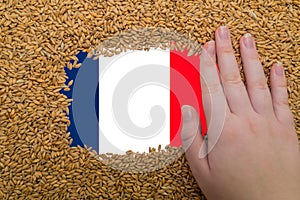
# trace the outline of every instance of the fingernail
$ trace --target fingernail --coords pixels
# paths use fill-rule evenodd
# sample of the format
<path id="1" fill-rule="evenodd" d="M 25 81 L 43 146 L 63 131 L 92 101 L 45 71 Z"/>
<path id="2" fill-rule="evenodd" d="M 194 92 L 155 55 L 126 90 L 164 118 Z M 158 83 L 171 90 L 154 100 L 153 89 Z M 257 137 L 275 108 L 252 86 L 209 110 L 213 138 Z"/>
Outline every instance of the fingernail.
<path id="1" fill-rule="evenodd" d="M 276 75 L 281 76 L 285 75 L 284 74 L 284 70 L 281 62 L 277 62 L 275 65 L 275 71 Z"/>
<path id="2" fill-rule="evenodd" d="M 183 120 L 181 133 L 182 145 L 183 148 L 186 152 L 192 144 L 199 130 L 199 119 L 196 114 L 194 114 L 195 111 L 193 107 L 186 105 L 185 104 L 182 108 L 182 116 Z"/>
<path id="3" fill-rule="evenodd" d="M 254 48 L 254 41 L 250 33 L 248 33 L 244 35 L 244 43 L 245 47 L 250 49 L 253 48 Z"/>
<path id="4" fill-rule="evenodd" d="M 230 37 L 229 33 L 229 29 L 225 26 L 221 26 L 220 29 L 220 38 L 223 40 L 228 40 Z"/>
<path id="5" fill-rule="evenodd" d="M 192 110 L 190 106 L 186 106 L 186 105 L 182 107 L 182 114 L 183 122 L 189 122 L 191 121 L 193 117 Z"/>
<path id="6" fill-rule="evenodd" d="M 213 57 L 216 55 L 215 46 L 215 42 L 213 41 L 209 41 L 207 44 L 207 50 L 210 56 Z"/>

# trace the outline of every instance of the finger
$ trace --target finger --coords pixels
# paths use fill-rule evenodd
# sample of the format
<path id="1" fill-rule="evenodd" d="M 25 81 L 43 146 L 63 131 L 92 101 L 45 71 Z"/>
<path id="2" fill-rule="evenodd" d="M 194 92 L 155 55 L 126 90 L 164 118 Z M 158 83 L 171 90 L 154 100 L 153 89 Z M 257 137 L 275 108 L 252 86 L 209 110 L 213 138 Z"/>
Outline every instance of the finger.
<path id="1" fill-rule="evenodd" d="M 204 144 L 204 142 L 203 138 L 200 133 L 199 122 L 199 118 L 198 114 L 194 108 L 190 106 L 183 106 L 182 109 L 182 128 L 181 132 L 182 144 L 183 148 L 185 151 L 186 157 L 193 172 L 194 173 L 199 173 L 196 175 L 204 175 L 208 173 L 209 171 L 209 167 L 207 159 L 207 157 L 201 158 L 198 156 L 201 149 Z"/>
<path id="2" fill-rule="evenodd" d="M 216 30 L 216 44 L 217 56 L 221 77 L 223 87 L 226 98 L 230 109 L 232 113 L 240 114 L 249 113 L 250 110 L 252 110 L 251 104 L 246 90 L 245 86 L 242 81 L 234 53 L 230 37 L 230 33 L 228 27 L 222 26 Z"/>
<path id="3" fill-rule="evenodd" d="M 215 42 L 211 41 L 207 43 L 203 47 L 200 59 L 200 68 L 201 80 L 202 98 L 203 106 L 206 118 L 206 122 L 209 128 L 210 122 L 211 122 L 213 101 L 218 101 L 217 103 L 221 104 L 225 106 L 229 114 L 229 110 L 228 106 L 223 90 L 222 86 L 220 82 L 219 76 L 216 65 L 216 57 Z"/>
<path id="4" fill-rule="evenodd" d="M 263 69 L 261 62 L 259 60 L 259 56 L 256 48 L 254 38 L 248 33 L 240 39 L 240 48 L 243 65 L 244 72 L 246 77 L 247 87 L 248 94 L 253 108 L 257 113 L 262 114 L 273 114 L 273 110 L 271 96 L 265 75 Z"/>
<path id="5" fill-rule="evenodd" d="M 201 86 L 202 92 L 202 98 L 203 106 L 206 118 L 207 128 L 208 143 L 207 144 L 207 152 L 200 151 L 199 157 L 205 157 L 213 148 L 216 144 L 222 132 L 226 116 L 231 113 L 230 112 L 223 90 L 222 86 L 220 82 L 219 76 L 216 65 L 216 58 L 215 43 L 216 42 L 212 41 L 205 44 L 202 51 L 200 61 Z"/>
<path id="6" fill-rule="evenodd" d="M 272 103 L 274 109 L 275 115 L 280 122 L 286 124 L 290 124 L 288 125 L 294 126 L 293 117 L 288 104 L 288 98 L 287 87 L 286 78 L 284 74 L 284 70 L 282 64 L 280 63 L 276 63 L 278 64 L 273 65 L 272 70 L 271 68 L 270 83 L 271 83 Z"/>

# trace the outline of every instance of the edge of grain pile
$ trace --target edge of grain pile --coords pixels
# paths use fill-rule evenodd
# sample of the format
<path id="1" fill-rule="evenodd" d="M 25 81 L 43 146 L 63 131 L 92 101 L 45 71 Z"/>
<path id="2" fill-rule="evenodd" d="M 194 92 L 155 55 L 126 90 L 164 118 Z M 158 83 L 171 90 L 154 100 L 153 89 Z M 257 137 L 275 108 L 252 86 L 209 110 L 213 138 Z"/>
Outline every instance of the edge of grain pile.
<path id="1" fill-rule="evenodd" d="M 67 115 L 71 100 L 58 92 L 65 87 L 67 77 L 64 68 L 70 60 L 76 60 L 76 54 L 81 50 L 89 52 L 97 45 L 109 37 L 116 35 L 123 31 L 154 27 L 166 28 L 187 36 L 201 44 L 214 38 L 214 30 L 221 25 L 228 25 L 231 31 L 236 56 L 239 56 L 238 39 L 248 31 L 255 37 L 265 72 L 268 76 L 271 64 L 280 60 L 285 66 L 288 81 L 289 101 L 295 120 L 297 134 L 300 139 L 300 114 L 299 110 L 300 72 L 300 31 L 299 24 L 300 14 L 300 1 L 292 0 L 282 1 L 276 0 L 226 1 L 216 0 L 190 1 L 180 0 L 126 0 L 88 1 L 74 0 L 38 0 L 34 1 L 2 0 L 0 4 L 0 182 L 0 199 L 7 199 L 123 199 L 204 199 L 191 173 L 184 156 L 168 166 L 154 172 L 139 174 L 129 173 L 113 170 L 97 160 L 88 148 L 69 147 L 70 139 L 66 129 L 70 122 Z M 238 59 L 240 65 L 242 60 Z"/>

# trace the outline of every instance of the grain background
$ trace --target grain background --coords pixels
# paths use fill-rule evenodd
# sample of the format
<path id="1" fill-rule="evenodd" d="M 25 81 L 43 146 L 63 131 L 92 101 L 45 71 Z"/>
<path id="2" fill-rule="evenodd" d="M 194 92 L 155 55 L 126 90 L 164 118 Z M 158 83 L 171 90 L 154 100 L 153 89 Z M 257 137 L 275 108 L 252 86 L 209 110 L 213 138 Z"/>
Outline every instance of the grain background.
<path id="1" fill-rule="evenodd" d="M 239 55 L 238 40 L 243 34 L 249 32 L 256 38 L 257 46 L 267 75 L 272 63 L 280 61 L 284 64 L 288 80 L 289 102 L 294 116 L 298 138 L 300 138 L 300 33 L 300 2 L 296 0 L 277 1 L 273 0 L 227 1 L 215 0 L 187 0 L 145 0 L 109 1 L 73 0 L 0 0 L 0 199 L 205 199 L 192 176 L 184 156 L 159 170 L 143 174 L 124 172 L 112 169 L 97 159 L 94 153 L 90 153 L 89 148 L 69 147 L 70 139 L 66 129 L 70 122 L 66 114 L 71 101 L 58 92 L 67 86 L 64 68 L 80 50 L 89 51 L 107 38 L 123 31 L 155 27 L 166 28 L 188 36 L 202 44 L 214 38 L 214 30 L 221 25 L 226 25 L 230 28 L 237 57 Z M 152 149 L 150 154 L 145 154 L 145 164 L 152 163 L 150 158 L 163 156 Z M 176 154 L 181 150 L 170 148 L 166 150 L 171 156 Z M 118 160 L 130 160 L 130 152 Z"/>

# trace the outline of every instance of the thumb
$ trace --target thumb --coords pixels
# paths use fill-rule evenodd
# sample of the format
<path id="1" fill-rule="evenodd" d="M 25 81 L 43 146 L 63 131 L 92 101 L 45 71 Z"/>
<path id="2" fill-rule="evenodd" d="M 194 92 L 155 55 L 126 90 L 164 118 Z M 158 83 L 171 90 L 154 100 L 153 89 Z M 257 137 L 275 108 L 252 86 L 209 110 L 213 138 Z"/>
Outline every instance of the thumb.
<path id="1" fill-rule="evenodd" d="M 182 127 L 181 131 L 182 145 L 184 150 L 186 151 L 190 148 L 194 141 L 194 140 L 198 140 L 198 144 L 203 142 L 203 139 L 201 135 L 199 129 L 200 131 L 199 125 L 200 125 L 199 121 L 199 117 L 198 114 L 194 108 L 190 106 L 186 105 L 185 104 L 182 108 Z M 200 144 L 199 147 L 201 146 Z"/>
<path id="2" fill-rule="evenodd" d="M 186 157 L 192 169 L 195 168 L 206 170 L 209 168 L 207 158 L 207 147 L 206 143 L 200 133 L 200 127 L 199 116 L 197 112 L 193 107 L 186 105 L 182 107 L 182 127 L 181 131 L 182 145 L 186 155 Z"/>

